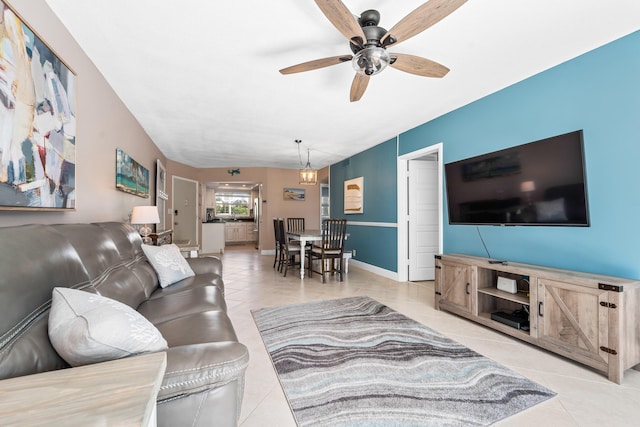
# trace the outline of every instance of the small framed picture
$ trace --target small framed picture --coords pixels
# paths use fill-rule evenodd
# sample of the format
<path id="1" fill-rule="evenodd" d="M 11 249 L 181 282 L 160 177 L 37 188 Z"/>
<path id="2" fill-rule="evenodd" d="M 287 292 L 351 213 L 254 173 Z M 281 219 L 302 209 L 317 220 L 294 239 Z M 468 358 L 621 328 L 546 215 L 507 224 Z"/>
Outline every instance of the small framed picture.
<path id="1" fill-rule="evenodd" d="M 134 195 L 145 198 L 149 198 L 149 170 L 144 167 L 125 153 L 122 149 L 116 148 L 116 189 Z"/>
<path id="2" fill-rule="evenodd" d="M 305 199 L 305 191 L 304 189 L 292 188 L 284 188 L 283 191 L 283 200 L 304 201 Z"/>

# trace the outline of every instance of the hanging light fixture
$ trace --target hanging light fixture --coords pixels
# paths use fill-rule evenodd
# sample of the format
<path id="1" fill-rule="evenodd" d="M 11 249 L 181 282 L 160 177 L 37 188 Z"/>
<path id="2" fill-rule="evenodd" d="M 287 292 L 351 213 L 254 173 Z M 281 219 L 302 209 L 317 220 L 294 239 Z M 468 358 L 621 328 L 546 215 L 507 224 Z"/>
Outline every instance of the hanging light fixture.
<path id="1" fill-rule="evenodd" d="M 303 168 L 299 170 L 299 184 L 306 185 L 316 185 L 317 181 L 317 170 L 313 169 L 310 164 L 309 155 L 309 148 L 307 151 L 307 163 Z M 295 141 L 298 146 L 299 162 L 302 167 L 302 160 L 300 152 L 300 148 L 301 140 L 297 139 Z"/>

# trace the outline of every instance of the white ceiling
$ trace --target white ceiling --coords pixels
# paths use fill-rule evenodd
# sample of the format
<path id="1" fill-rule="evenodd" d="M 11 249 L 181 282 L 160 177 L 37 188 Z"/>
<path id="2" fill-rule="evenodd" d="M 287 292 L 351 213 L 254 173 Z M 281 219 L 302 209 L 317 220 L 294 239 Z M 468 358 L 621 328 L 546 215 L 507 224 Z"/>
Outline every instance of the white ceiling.
<path id="1" fill-rule="evenodd" d="M 196 167 L 300 167 L 295 139 L 302 139 L 302 162 L 306 163 L 306 148 L 315 169 L 338 162 L 434 118 L 604 44 L 640 29 L 640 0 L 472 0 L 433 27 L 389 50 L 430 58 L 452 69 L 442 80 L 420 77 L 390 68 L 373 77 L 361 101 L 349 103 L 349 91 L 354 72 L 349 63 L 297 74 L 281 75 L 277 70 L 309 60 L 351 53 L 346 40 L 324 16 L 313 0 L 281 0 L 272 2 L 262 0 L 204 1 L 113 0 L 99 2 L 82 0 L 46 0 L 162 152 L 170 159 Z M 342 0 L 355 15 L 372 8 L 381 12 L 380 26 L 389 29 L 424 0 Z"/>

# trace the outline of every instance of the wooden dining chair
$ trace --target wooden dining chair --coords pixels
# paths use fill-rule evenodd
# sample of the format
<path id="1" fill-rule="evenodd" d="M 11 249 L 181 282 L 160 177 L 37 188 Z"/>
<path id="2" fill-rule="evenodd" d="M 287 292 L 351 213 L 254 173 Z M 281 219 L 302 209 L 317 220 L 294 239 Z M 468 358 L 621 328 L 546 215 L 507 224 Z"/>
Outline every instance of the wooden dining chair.
<path id="1" fill-rule="evenodd" d="M 279 222 L 284 220 L 281 218 L 273 218 L 274 229 L 275 245 L 275 256 L 274 261 L 273 268 L 276 268 L 276 263 L 278 266 L 278 271 L 282 270 L 281 269 L 281 242 L 283 237 L 280 233 Z"/>
<path id="2" fill-rule="evenodd" d="M 305 218 L 301 218 L 295 217 L 297 218 L 287 218 L 287 229 L 289 232 L 293 232 L 302 231 L 305 229 Z M 292 242 L 299 242 L 298 240 L 290 238 L 289 241 Z"/>
<path id="3" fill-rule="evenodd" d="M 307 252 L 308 262 L 309 277 L 311 277 L 313 272 L 321 274 L 323 283 L 326 283 L 326 273 L 339 273 L 341 282 L 343 281 L 344 265 L 343 255 L 347 221 L 344 219 L 325 219 L 322 223 L 322 239 L 319 245 L 315 245 Z M 313 270 L 313 261 L 320 261 L 320 270 Z M 339 266 L 336 270 L 336 264 Z"/>
<path id="4" fill-rule="evenodd" d="M 278 232 L 281 236 L 280 251 L 280 258 L 281 262 L 279 271 L 283 269 L 284 277 L 286 277 L 289 268 L 294 268 L 297 266 L 301 266 L 303 262 L 300 258 L 300 244 L 290 243 L 286 237 L 283 218 L 279 218 L 277 222 Z M 296 256 L 298 256 L 298 261 L 296 261 Z"/>
<path id="5" fill-rule="evenodd" d="M 303 218 L 287 218 L 287 230 L 290 231 L 301 231 L 305 229 L 305 218 L 301 217 Z"/>

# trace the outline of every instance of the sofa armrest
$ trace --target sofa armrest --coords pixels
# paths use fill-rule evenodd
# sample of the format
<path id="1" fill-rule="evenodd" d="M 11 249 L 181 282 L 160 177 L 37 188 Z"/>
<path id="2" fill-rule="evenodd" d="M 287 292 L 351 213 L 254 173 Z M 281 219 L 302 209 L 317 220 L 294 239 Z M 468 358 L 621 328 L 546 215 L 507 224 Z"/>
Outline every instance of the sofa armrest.
<path id="1" fill-rule="evenodd" d="M 220 342 L 186 345 L 167 349 L 167 366 L 157 399 L 159 401 L 178 397 L 200 392 L 209 389 L 215 389 L 236 380 L 242 380 L 249 361 L 249 354 L 247 348 L 242 344 L 235 342 Z"/>
<path id="2" fill-rule="evenodd" d="M 204 274 L 211 273 L 216 274 L 222 277 L 222 262 L 219 258 L 211 256 L 206 256 L 199 258 L 187 258 L 187 261 L 192 269 L 196 275 L 200 274 Z"/>

